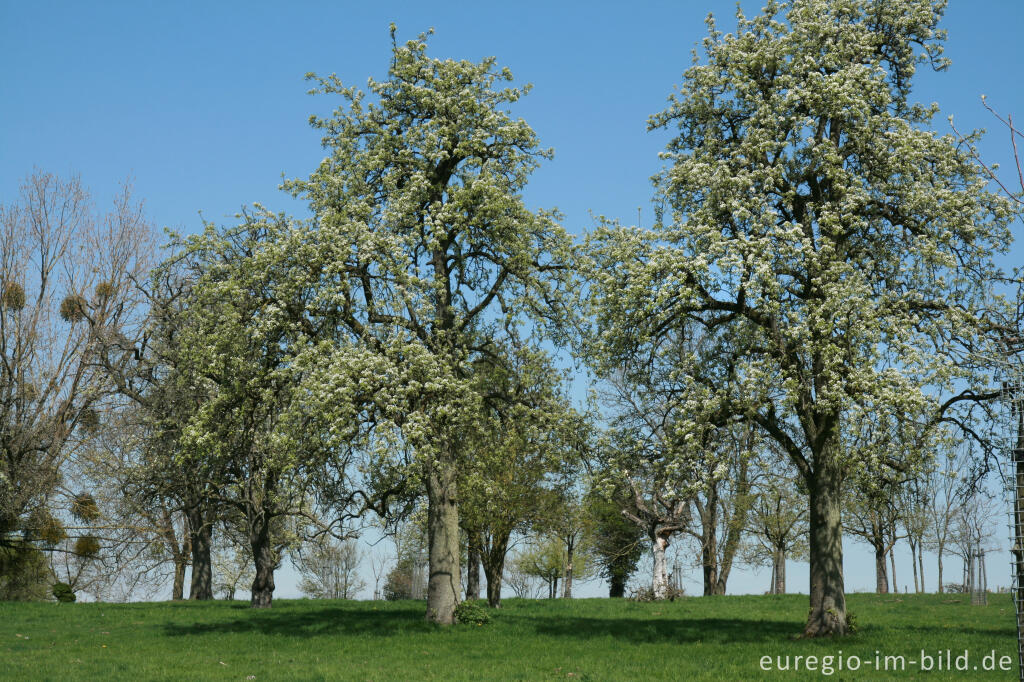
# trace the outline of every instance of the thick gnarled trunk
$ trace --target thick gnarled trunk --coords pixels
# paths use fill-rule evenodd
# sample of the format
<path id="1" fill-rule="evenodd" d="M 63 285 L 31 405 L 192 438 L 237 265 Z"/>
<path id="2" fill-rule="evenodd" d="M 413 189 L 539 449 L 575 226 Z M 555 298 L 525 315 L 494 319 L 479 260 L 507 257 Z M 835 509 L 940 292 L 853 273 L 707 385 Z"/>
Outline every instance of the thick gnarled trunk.
<path id="1" fill-rule="evenodd" d="M 443 452 L 439 460 L 428 468 L 427 482 L 428 506 L 429 573 L 427 595 L 427 620 L 442 625 L 455 624 L 455 608 L 461 593 L 459 525 L 456 492 L 455 470 L 448 452 Z"/>
<path id="2" fill-rule="evenodd" d="M 212 561 L 211 557 L 212 541 L 212 525 L 206 521 L 202 508 L 198 506 L 185 508 L 188 524 L 189 541 L 191 549 L 192 567 L 189 600 L 210 600 L 214 599 L 212 584 Z"/>
<path id="3" fill-rule="evenodd" d="M 253 556 L 255 573 L 251 589 L 251 597 L 250 604 L 252 608 L 270 608 L 272 604 L 272 598 L 275 587 L 274 572 L 276 563 L 270 536 L 270 520 L 268 516 L 262 515 L 251 522 L 249 535 L 250 547 Z"/>
<path id="4" fill-rule="evenodd" d="M 609 583 L 609 598 L 622 598 L 625 596 L 626 578 L 623 574 L 615 573 L 610 576 Z"/>
<path id="5" fill-rule="evenodd" d="M 836 636 L 846 635 L 847 628 L 843 566 L 841 510 L 841 476 L 835 463 L 818 458 L 816 469 L 809 479 L 810 525 L 810 610 L 804 632 L 805 637 Z"/>

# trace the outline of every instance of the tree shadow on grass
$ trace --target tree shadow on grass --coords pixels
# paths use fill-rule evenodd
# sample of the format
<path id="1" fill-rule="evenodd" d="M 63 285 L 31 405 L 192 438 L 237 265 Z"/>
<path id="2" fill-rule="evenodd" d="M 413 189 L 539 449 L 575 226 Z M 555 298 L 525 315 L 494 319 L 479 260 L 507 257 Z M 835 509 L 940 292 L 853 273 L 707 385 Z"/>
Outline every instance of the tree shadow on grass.
<path id="1" fill-rule="evenodd" d="M 579 639 L 610 638 L 632 643 L 675 643 L 700 642 L 711 644 L 747 643 L 765 645 L 793 640 L 801 633 L 803 623 L 791 618 L 706 618 L 694 613 L 655 618 L 643 613 L 599 617 L 562 613 L 539 613 L 533 610 L 504 609 L 494 614 L 494 625 L 486 630 L 487 636 L 546 637 L 561 639 Z M 439 632 L 439 628 L 423 619 L 425 606 L 422 602 L 405 602 L 380 607 L 371 602 L 352 602 L 341 606 L 329 603 L 297 602 L 266 610 L 254 610 L 240 606 L 221 612 L 226 618 L 202 622 L 172 622 L 162 625 L 165 633 L 172 636 L 239 633 L 258 633 L 288 637 L 333 636 L 363 636 L 387 638 Z M 855 639 L 865 641 L 886 637 L 950 636 L 964 634 L 1013 639 L 1015 631 L 1012 623 L 994 622 L 983 626 L 963 624 L 959 627 L 926 623 L 896 624 L 879 622 L 862 625 Z M 456 627 L 456 631 L 471 632 L 476 630 Z"/>
<path id="2" fill-rule="evenodd" d="M 717 643 L 770 643 L 793 638 L 801 631 L 800 623 L 789 620 L 733 619 L 690 617 L 686 618 L 640 619 L 616 618 L 555 617 L 530 616 L 521 619 L 525 628 L 544 636 L 587 639 L 609 637 L 635 643 L 685 643 L 690 642 Z"/>
<path id="3" fill-rule="evenodd" d="M 363 635 L 389 637 L 407 634 L 433 631 L 437 627 L 425 621 L 422 608 L 415 611 L 410 608 L 377 610 L 371 607 L 350 606 L 334 607 L 291 608 L 287 607 L 253 611 L 246 607 L 244 617 L 212 622 L 168 623 L 164 625 L 165 634 L 176 636 L 234 633 L 258 633 L 282 636 L 306 637 L 320 635 Z M 240 613 L 232 608 L 231 616 Z"/>
<path id="4" fill-rule="evenodd" d="M 572 615 L 528 615 L 511 611 L 495 613 L 495 628 L 501 636 L 508 636 L 510 630 L 517 636 L 585 639 L 607 637 L 635 643 L 728 642 L 771 642 L 792 637 L 799 632 L 799 624 L 789 620 L 670 618 L 659 619 L 618 617 L 584 617 Z M 237 633 L 258 633 L 289 637 L 330 636 L 344 635 L 390 637 L 438 632 L 438 627 L 425 621 L 422 604 L 379 609 L 355 603 L 344 607 L 335 606 L 249 610 L 243 615 L 233 608 L 230 612 L 231 618 L 213 622 L 169 623 L 163 625 L 165 634 L 173 636 Z"/>

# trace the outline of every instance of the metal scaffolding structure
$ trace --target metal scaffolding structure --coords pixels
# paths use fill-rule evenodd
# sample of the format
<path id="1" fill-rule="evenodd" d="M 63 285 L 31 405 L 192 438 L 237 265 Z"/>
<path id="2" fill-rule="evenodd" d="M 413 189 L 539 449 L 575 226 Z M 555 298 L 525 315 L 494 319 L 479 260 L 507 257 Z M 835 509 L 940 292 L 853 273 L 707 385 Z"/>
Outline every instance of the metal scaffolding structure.
<path id="1" fill-rule="evenodd" d="M 988 605 L 987 596 L 988 592 L 987 581 L 987 575 L 985 567 L 985 553 L 979 544 L 971 551 L 968 572 L 967 589 L 970 594 L 972 605 Z"/>
<path id="2" fill-rule="evenodd" d="M 1001 462 L 1001 471 L 1009 509 L 1010 551 L 1012 584 L 1011 591 L 1015 607 L 1018 639 L 1018 663 L 1019 679 L 1024 681 L 1024 610 L 1024 358 L 1019 347 L 1011 349 L 999 360 L 1003 402 L 1001 411 L 1005 421 L 1001 430 L 1004 441 L 1002 449 L 1005 455 Z"/>

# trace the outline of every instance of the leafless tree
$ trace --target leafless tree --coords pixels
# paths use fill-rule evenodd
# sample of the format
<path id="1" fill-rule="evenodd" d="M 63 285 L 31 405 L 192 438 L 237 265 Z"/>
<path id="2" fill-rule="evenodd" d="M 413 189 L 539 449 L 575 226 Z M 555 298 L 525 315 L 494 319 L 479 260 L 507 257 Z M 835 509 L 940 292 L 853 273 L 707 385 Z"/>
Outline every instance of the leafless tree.
<path id="1" fill-rule="evenodd" d="M 140 323 L 144 302 L 129 283 L 146 273 L 151 265 L 153 233 L 128 183 L 124 184 L 109 213 L 99 214 L 77 176 L 66 180 L 36 169 L 24 182 L 18 202 L 0 206 L 0 458 L 0 563 L 21 551 L 35 551 L 43 545 L 59 552 L 64 539 L 69 502 L 60 485 L 69 467 L 90 441 L 97 415 L 116 408 L 115 388 L 97 360 L 99 349 L 106 341 L 128 333 Z"/>
<path id="2" fill-rule="evenodd" d="M 358 575 L 359 567 L 365 557 L 354 539 L 340 540 L 329 537 L 319 542 L 309 543 L 299 548 L 293 560 L 302 577 L 298 588 L 305 594 L 316 599 L 353 599 L 359 591 L 365 587 L 365 583 Z"/>
<path id="3" fill-rule="evenodd" d="M 374 600 L 380 599 L 380 583 L 385 575 L 385 570 L 389 563 L 390 559 L 384 552 L 371 552 L 369 555 L 371 569 L 374 579 L 374 591 L 373 596 Z"/>
<path id="4" fill-rule="evenodd" d="M 925 546 L 937 555 L 937 577 L 939 594 L 944 591 L 944 558 L 953 541 L 955 521 L 960 516 L 960 510 L 971 487 L 971 480 L 965 474 L 970 471 L 970 461 L 974 459 L 966 445 L 955 446 L 947 442 L 940 442 L 940 447 L 934 460 L 921 479 L 927 494 L 925 501 L 925 509 L 928 519 Z"/>
<path id="5" fill-rule="evenodd" d="M 965 585 L 971 555 L 978 551 L 989 551 L 998 549 L 997 529 L 1005 514 L 998 500 L 984 489 L 976 489 L 959 505 L 956 516 L 953 521 L 951 536 L 953 547 L 964 563 Z"/>
<path id="6" fill-rule="evenodd" d="M 753 541 L 747 543 L 744 553 L 745 560 L 750 564 L 772 566 L 769 594 L 786 594 L 786 563 L 788 559 L 806 558 L 807 550 L 808 515 L 805 494 L 799 488 L 796 472 L 790 470 L 788 463 L 780 458 L 772 458 L 770 462 L 759 461 L 757 465 L 763 469 L 756 488 L 756 495 L 747 520 L 748 537 Z"/>
<path id="7" fill-rule="evenodd" d="M 238 533 L 224 533 L 221 540 L 214 548 L 212 552 L 212 568 L 214 579 L 214 589 L 218 592 L 227 600 L 234 600 L 237 591 L 252 582 L 254 575 L 253 562 L 248 544 Z"/>

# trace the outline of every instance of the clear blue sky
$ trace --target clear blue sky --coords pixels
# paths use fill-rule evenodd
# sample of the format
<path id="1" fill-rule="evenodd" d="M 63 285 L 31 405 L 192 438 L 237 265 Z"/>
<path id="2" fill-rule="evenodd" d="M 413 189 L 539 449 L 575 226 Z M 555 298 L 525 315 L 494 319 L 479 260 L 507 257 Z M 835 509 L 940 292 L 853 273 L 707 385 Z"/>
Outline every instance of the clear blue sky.
<path id="1" fill-rule="evenodd" d="M 493 55 L 536 88 L 517 110 L 557 155 L 535 174 L 527 193 L 531 204 L 562 209 L 567 229 L 579 233 L 591 227 L 590 211 L 633 222 L 641 205 L 644 225 L 649 221 L 650 176 L 658 170 L 657 155 L 667 136 L 646 133 L 646 118 L 660 109 L 688 63 L 690 50 L 705 35 L 704 16 L 714 11 L 722 29 L 731 30 L 735 3 L 697 0 L 639 3 L 603 2 L 428 3 L 256 2 L 61 2 L 0 0 L 0 204 L 14 200 L 20 180 L 35 166 L 61 174 L 79 172 L 102 209 L 119 181 L 131 175 L 154 223 L 184 232 L 199 228 L 199 215 L 222 224 L 243 205 L 260 202 L 273 209 L 302 210 L 276 188 L 282 176 L 306 176 L 325 154 L 306 122 L 310 114 L 330 112 L 336 102 L 323 96 L 307 97 L 303 73 L 336 73 L 347 83 L 364 85 L 368 76 L 385 76 L 390 45 L 387 26 L 394 20 L 401 41 L 433 26 L 430 51 L 434 56 L 475 59 Z M 945 115 L 954 114 L 961 128 L 988 127 L 992 132 L 981 148 L 988 159 L 1009 163 L 1008 137 L 979 103 L 985 93 L 993 106 L 1024 121 L 1024 56 L 1018 43 L 1024 22 L 1024 3 L 1017 0 L 953 1 L 946 14 L 947 54 L 954 62 L 948 73 L 921 72 L 915 94 L 918 101 L 939 103 L 944 113 L 935 121 L 939 131 L 948 131 Z M 870 562 L 847 571 L 848 587 L 866 589 L 874 583 Z M 738 591 L 763 591 L 768 577 L 738 578 L 732 583 Z M 1006 562 L 989 561 L 991 582 L 1007 585 Z M 806 591 L 806 573 L 792 567 L 791 587 Z M 761 2 L 742 2 L 748 14 L 756 12 Z M 294 592 L 281 580 L 282 597 Z M 1013 259 L 1021 261 L 1024 249 L 1018 245 Z M 848 542 L 851 560 L 858 551 Z"/>

